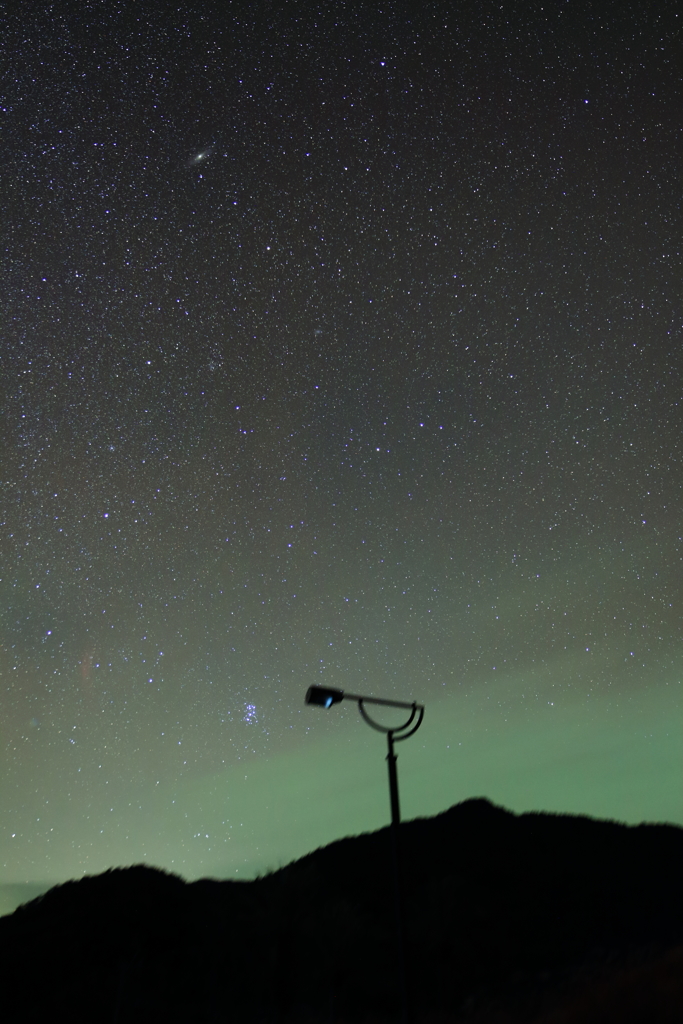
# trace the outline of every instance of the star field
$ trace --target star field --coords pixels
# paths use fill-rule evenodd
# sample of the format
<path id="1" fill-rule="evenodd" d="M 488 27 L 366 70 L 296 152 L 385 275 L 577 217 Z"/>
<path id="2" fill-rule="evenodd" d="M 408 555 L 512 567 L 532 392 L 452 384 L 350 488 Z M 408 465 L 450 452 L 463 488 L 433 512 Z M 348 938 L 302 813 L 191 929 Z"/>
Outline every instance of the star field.
<path id="1" fill-rule="evenodd" d="M 322 715 L 302 703 L 313 682 L 426 704 L 425 727 L 399 754 L 405 814 L 427 814 L 479 793 L 521 809 L 576 810 L 629 820 L 683 820 L 680 763 L 681 410 L 679 17 L 673 5 L 432 5 L 410 12 L 400 5 L 167 5 L 149 2 L 50 6 L 7 18 L 4 34 L 14 67 L 3 88 L 2 550 L 0 679 L 3 771 L 0 860 L 5 883 L 46 883 L 142 858 L 188 875 L 251 873 L 346 833 L 383 825 L 389 812 L 381 749 L 350 706 Z"/>

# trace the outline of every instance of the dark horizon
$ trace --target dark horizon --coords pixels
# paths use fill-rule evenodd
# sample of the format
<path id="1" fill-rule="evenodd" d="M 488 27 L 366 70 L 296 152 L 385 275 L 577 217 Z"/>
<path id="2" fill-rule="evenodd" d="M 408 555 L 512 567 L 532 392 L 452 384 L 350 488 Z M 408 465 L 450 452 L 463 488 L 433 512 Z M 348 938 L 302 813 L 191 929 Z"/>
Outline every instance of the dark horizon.
<path id="1" fill-rule="evenodd" d="M 390 826 L 378 831 L 340 840 L 264 877 L 247 882 L 204 880 L 192 882 L 142 864 L 66 883 L 0 922 L 0 953 L 13 983 L 5 1000 L 8 1019 L 27 1024 L 53 1016 L 56 1006 L 69 1004 L 71 1020 L 230 1020 L 262 1022 L 395 1021 L 401 1015 L 392 906 Z M 435 816 L 401 824 L 402 900 L 409 998 L 414 1024 L 463 1021 L 556 1022 L 604 1022 L 668 1024 L 679 1018 L 683 997 L 683 884 L 680 873 L 683 827 L 662 825 L 630 826 L 578 816 L 513 813 L 484 799 L 471 799 Z M 38 991 L 27 1001 L 29 976 L 42 978 Z"/>

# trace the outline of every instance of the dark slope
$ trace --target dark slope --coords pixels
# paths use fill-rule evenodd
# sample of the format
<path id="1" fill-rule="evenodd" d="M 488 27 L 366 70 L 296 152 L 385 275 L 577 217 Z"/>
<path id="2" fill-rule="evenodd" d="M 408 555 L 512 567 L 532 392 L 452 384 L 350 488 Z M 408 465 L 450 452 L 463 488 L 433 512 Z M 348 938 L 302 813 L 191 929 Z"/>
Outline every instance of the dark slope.
<path id="1" fill-rule="evenodd" d="M 396 1019 L 389 829 L 335 842 L 255 882 L 184 881 L 175 876 L 139 865 L 62 885 L 0 920 L 0 950 L 9 981 L 4 987 L 5 1021 L 44 1021 L 69 1010 L 67 1020 L 112 1022 L 335 1021 Z M 585 818 L 543 814 L 514 815 L 483 800 L 470 800 L 434 818 L 411 821 L 401 826 L 408 955 L 418 1020 L 526 1020 L 554 1012 L 564 1020 L 592 1020 L 586 1000 L 624 1001 L 633 1009 L 645 997 L 649 1021 L 683 1020 L 680 990 L 665 980 L 659 1007 L 655 978 L 676 977 L 676 944 L 683 942 L 683 829 L 669 825 L 628 826 Z M 623 994 L 637 976 L 644 978 L 637 993 Z M 604 1004 L 595 1020 L 611 1020 Z"/>

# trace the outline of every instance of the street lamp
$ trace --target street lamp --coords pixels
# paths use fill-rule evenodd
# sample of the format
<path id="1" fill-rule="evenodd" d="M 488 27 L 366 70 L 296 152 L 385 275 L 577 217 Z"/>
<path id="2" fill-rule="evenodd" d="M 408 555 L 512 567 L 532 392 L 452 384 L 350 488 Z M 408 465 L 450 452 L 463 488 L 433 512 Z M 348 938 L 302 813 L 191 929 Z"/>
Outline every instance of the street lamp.
<path id="1" fill-rule="evenodd" d="M 394 751 L 394 742 L 406 739 L 413 735 L 421 725 L 424 715 L 424 706 L 413 702 L 409 703 L 351 694 L 339 689 L 312 685 L 307 691 L 305 700 L 306 704 L 328 708 L 344 699 L 357 701 L 359 711 L 362 717 L 371 727 L 386 734 L 388 743 L 387 761 L 388 765 L 392 827 L 397 828 L 400 823 L 400 812 L 396 764 L 397 756 Z M 365 710 L 365 704 L 373 704 L 410 710 L 410 716 L 402 725 L 394 727 L 386 727 L 374 721 Z"/>
<path id="2" fill-rule="evenodd" d="M 396 763 L 397 757 L 394 750 L 394 742 L 409 738 L 417 731 L 424 717 L 424 706 L 414 702 L 408 703 L 351 694 L 339 689 L 312 685 L 307 691 L 305 701 L 310 705 L 328 708 L 345 699 L 357 701 L 359 711 L 363 719 L 373 728 L 386 734 L 388 745 L 387 761 L 388 765 L 391 812 L 391 824 L 395 922 L 398 960 L 398 978 L 401 989 L 402 1017 L 403 1024 L 408 1024 L 412 1016 L 408 991 L 402 923 L 401 896 L 401 878 L 399 838 L 400 811 Z M 366 703 L 410 710 L 410 715 L 403 724 L 395 727 L 384 726 L 374 721 L 365 710 Z"/>

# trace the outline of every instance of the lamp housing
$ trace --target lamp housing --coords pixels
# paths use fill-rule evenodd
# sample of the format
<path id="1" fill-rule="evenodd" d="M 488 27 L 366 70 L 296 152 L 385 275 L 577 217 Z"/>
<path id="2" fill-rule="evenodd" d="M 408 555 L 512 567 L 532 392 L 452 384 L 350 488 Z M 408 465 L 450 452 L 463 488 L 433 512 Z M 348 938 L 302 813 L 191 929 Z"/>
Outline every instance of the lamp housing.
<path id="1" fill-rule="evenodd" d="M 337 703 L 341 702 L 344 697 L 344 691 L 337 689 L 313 685 L 308 688 L 305 699 L 306 704 L 328 708 Z"/>

